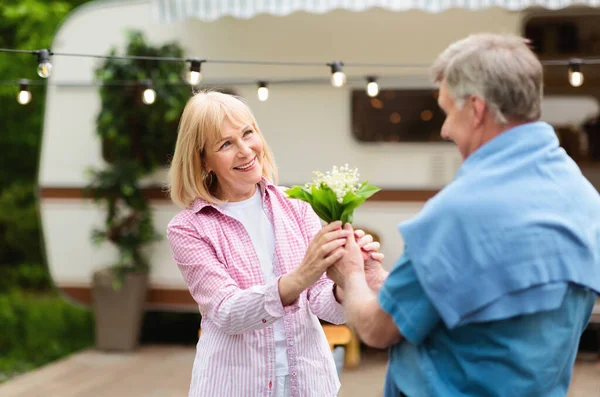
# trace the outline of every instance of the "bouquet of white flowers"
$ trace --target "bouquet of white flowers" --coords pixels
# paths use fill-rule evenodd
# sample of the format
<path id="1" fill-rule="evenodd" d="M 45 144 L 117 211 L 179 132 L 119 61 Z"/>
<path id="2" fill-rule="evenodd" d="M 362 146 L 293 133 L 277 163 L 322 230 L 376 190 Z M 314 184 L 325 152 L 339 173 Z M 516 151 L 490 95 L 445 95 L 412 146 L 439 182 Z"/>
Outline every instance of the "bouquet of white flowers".
<path id="1" fill-rule="evenodd" d="M 323 220 L 328 223 L 338 220 L 341 220 L 343 224 L 348 223 L 352 223 L 354 210 L 357 208 L 371 196 L 381 189 L 366 182 L 359 183 L 359 174 L 357 168 L 351 169 L 347 165 L 340 167 L 334 166 L 332 170 L 324 174 L 320 172 L 314 172 L 315 176 L 312 183 L 308 183 L 304 186 L 293 186 L 285 191 L 290 198 L 295 198 L 308 202 L 312 207 L 316 214 Z"/>

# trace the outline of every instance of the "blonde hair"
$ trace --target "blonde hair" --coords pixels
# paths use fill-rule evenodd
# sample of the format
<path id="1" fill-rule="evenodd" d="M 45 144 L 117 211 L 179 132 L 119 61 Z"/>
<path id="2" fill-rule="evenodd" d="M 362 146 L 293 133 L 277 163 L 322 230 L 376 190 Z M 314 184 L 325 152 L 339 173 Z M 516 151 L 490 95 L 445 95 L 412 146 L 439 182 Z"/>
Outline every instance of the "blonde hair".
<path id="1" fill-rule="evenodd" d="M 539 119 L 541 114 L 541 103 L 543 92 L 543 71 L 541 63 L 529 47 L 529 40 L 515 35 L 487 34 L 474 34 L 451 44 L 446 50 L 442 52 L 432 66 L 433 81 L 438 83 L 445 79 L 449 93 L 460 108 L 468 95 L 475 95 L 485 100 L 495 114 L 498 123 L 505 124 L 511 119 L 522 121 L 534 121 Z"/>
<path id="2" fill-rule="evenodd" d="M 256 120 L 252 112 L 245 102 L 237 96 L 211 91 L 201 91 L 192 96 L 188 101 L 181 116 L 175 148 L 169 171 L 169 190 L 172 201 L 180 207 L 189 208 L 196 198 L 200 198 L 208 202 L 215 204 L 222 202 L 211 194 L 218 183 L 215 176 L 206 174 L 204 157 L 207 144 L 221 139 L 223 123 L 227 120 L 234 124 L 250 125 L 260 137 L 263 144 L 263 176 L 271 182 L 276 184 L 278 177 L 273 155 L 258 127 Z"/>

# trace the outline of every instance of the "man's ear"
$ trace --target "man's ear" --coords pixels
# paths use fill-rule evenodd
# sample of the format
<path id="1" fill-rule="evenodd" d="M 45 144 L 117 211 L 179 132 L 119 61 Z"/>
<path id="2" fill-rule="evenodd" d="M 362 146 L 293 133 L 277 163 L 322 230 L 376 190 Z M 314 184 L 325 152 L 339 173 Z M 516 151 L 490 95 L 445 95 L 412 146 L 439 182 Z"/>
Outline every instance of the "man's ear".
<path id="1" fill-rule="evenodd" d="M 479 97 L 473 95 L 470 99 L 473 114 L 474 126 L 480 126 L 484 121 L 487 110 L 487 105 L 485 100 Z"/>

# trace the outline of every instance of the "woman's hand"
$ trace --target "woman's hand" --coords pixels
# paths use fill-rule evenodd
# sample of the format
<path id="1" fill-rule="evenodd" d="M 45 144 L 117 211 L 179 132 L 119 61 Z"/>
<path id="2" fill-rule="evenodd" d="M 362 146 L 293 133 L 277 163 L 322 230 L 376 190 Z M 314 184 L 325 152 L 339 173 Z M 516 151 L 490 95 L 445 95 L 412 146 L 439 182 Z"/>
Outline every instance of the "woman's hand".
<path id="1" fill-rule="evenodd" d="M 365 274 L 365 278 L 369 287 L 370 288 L 375 291 L 379 291 L 380 288 L 384 281 L 387 277 L 389 273 L 383 268 L 382 264 L 384 259 L 384 254 L 377 252 L 371 252 L 368 258 L 364 261 Z"/>
<path id="2" fill-rule="evenodd" d="M 317 281 L 325 271 L 329 267 L 336 262 L 343 256 L 344 252 L 343 246 L 346 242 L 346 238 L 353 232 L 350 230 L 342 229 L 340 221 L 335 221 L 325 226 L 318 232 L 310 243 L 302 263 L 295 269 L 289 273 L 281 277 L 279 286 L 281 299 L 284 306 L 288 305 L 294 302 L 302 291 L 309 287 Z"/>
<path id="3" fill-rule="evenodd" d="M 346 242 L 346 237 L 350 235 L 351 231 L 343 229 L 340 221 L 335 221 L 323 227 L 315 236 L 309 245 L 303 261 L 297 269 L 298 272 L 305 281 L 307 288 L 317 281 L 326 270 L 330 266 L 339 260 L 342 256 L 344 252 L 343 246 Z"/>
<path id="4" fill-rule="evenodd" d="M 373 236 L 364 232 L 364 231 L 360 229 L 354 230 L 354 235 L 358 245 L 361 248 L 363 259 L 366 260 L 369 258 L 371 253 L 377 253 L 380 248 L 380 243 L 374 240 Z"/>

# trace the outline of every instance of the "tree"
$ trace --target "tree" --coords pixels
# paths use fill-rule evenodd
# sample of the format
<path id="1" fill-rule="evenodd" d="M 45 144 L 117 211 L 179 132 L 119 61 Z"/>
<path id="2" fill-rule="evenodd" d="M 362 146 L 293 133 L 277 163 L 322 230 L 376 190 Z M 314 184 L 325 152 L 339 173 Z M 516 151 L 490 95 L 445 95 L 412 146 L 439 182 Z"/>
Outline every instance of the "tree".
<path id="1" fill-rule="evenodd" d="M 42 127 L 45 92 L 44 86 L 31 87 L 33 97 L 31 103 L 25 106 L 18 104 L 16 100 L 18 84 L 5 84 L 22 78 L 42 80 L 36 75 L 37 60 L 34 55 L 26 54 L 0 53 L 0 74 L 4 83 L 0 85 L 0 102 L 2 106 L 0 112 L 0 155 L 0 273 L 9 269 L 14 270 L 16 265 L 23 263 L 43 265 L 43 259 L 36 187 Z M 49 2 L 45 0 L 3 0 L 0 5 L 0 48 L 8 48 L 32 50 L 50 47 L 55 33 L 60 23 L 73 8 L 88 1 L 86 0 L 65 0 Z"/>
<path id="2" fill-rule="evenodd" d="M 149 175 L 158 168 L 167 164 L 175 145 L 179 118 L 190 95 L 190 87 L 182 82 L 182 64 L 138 59 L 107 59 L 96 70 L 96 78 L 106 83 L 113 81 L 147 81 L 155 80 L 163 83 L 153 86 L 159 100 L 149 106 L 143 103 L 142 94 L 147 87 L 143 83 L 124 87 L 107 84 L 100 88 L 101 108 L 96 120 L 97 132 L 103 143 L 103 155 L 109 166 L 102 169 L 91 170 L 91 181 L 88 187 L 90 193 L 106 209 L 105 226 L 93 232 L 93 239 L 99 243 L 109 241 L 117 247 L 121 257 L 112 267 L 116 276 L 115 285 L 120 286 L 128 272 L 149 273 L 150 265 L 142 250 L 145 245 L 161 238 L 154 229 L 151 211 L 148 200 L 144 195 L 139 184 L 140 179 Z M 126 55 L 134 56 L 182 58 L 184 51 L 175 41 L 159 46 L 149 45 L 141 31 L 129 31 Z M 117 55 L 115 47 L 109 55 Z"/>

